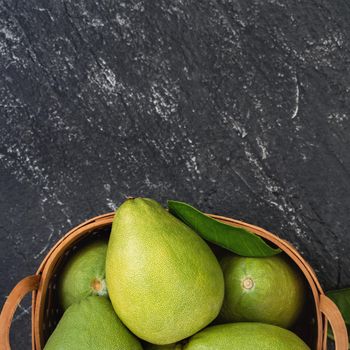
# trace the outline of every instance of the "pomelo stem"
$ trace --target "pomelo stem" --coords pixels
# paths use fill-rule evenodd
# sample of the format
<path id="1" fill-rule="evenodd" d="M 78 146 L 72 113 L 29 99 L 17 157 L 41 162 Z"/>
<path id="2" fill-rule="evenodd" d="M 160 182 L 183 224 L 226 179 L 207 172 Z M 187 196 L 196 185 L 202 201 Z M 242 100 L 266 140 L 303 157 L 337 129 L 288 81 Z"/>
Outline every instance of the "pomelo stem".
<path id="1" fill-rule="evenodd" d="M 244 289 L 250 290 L 251 289 L 254 287 L 254 282 L 251 278 L 247 277 L 249 278 L 245 278 L 242 283 Z"/>
<path id="2" fill-rule="evenodd" d="M 107 290 L 106 283 L 104 279 L 100 280 L 102 279 L 95 278 L 91 283 L 91 287 L 93 290 L 94 294 L 101 296 L 103 296 L 107 295 Z"/>

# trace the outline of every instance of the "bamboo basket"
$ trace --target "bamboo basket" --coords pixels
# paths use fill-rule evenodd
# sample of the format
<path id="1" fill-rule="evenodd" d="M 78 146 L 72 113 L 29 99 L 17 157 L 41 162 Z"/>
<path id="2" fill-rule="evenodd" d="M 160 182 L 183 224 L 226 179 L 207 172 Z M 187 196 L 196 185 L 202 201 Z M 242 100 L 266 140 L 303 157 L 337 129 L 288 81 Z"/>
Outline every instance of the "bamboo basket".
<path id="1" fill-rule="evenodd" d="M 56 295 L 57 277 L 63 264 L 76 249 L 96 236 L 109 236 L 114 213 L 109 213 L 91 219 L 72 229 L 61 239 L 56 244 L 45 257 L 36 273 L 21 280 L 10 293 L 3 307 L 0 317 L 0 350 L 11 350 L 9 336 L 11 323 L 18 304 L 27 293 L 32 292 L 32 350 L 43 350 L 46 341 L 55 327 L 61 316 L 61 312 Z M 306 306 L 308 315 L 303 318 L 311 321 L 305 324 L 304 328 L 296 331 L 307 338 L 312 350 L 327 350 L 327 327 L 329 322 L 334 333 L 336 350 L 348 350 L 348 339 L 347 330 L 343 319 L 336 305 L 325 295 L 313 269 L 290 243 L 263 229 L 234 219 L 215 215 L 211 215 L 213 218 L 233 226 L 246 228 L 282 249 L 285 253 L 301 271 L 305 278 L 308 287 L 309 301 Z"/>

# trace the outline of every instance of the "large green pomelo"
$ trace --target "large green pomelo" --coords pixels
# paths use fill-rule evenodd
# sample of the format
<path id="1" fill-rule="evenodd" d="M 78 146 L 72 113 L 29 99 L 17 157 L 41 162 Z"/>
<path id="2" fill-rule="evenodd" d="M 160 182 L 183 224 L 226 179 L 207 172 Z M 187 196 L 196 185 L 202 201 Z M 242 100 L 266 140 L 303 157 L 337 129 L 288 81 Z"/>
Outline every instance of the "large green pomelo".
<path id="1" fill-rule="evenodd" d="M 173 343 L 188 337 L 208 325 L 218 314 L 223 300 L 224 286 L 222 270 L 214 255 L 206 243 L 191 229 L 179 220 L 170 214 L 159 204 L 153 200 L 144 198 L 129 199 L 119 207 L 113 222 L 106 260 L 106 276 L 109 295 L 115 310 L 125 325 L 137 336 L 151 343 L 160 345 Z"/>
<path id="2" fill-rule="evenodd" d="M 267 323 L 287 328 L 293 325 L 300 313 L 304 304 L 305 296 L 305 290 L 303 281 L 300 274 L 287 261 L 282 255 L 260 258 L 242 257 L 229 255 L 221 260 L 221 265 L 224 273 L 225 283 L 225 296 L 219 319 L 224 322 L 251 321 Z"/>
<path id="3" fill-rule="evenodd" d="M 95 296 L 91 296 L 77 303 L 72 305 L 66 310 L 53 333 L 52 333 L 43 350 L 142 350 L 139 340 L 133 335 L 129 331 L 122 323 L 116 315 L 110 302 L 107 298 L 102 298 Z"/>
<path id="4" fill-rule="evenodd" d="M 92 295 L 107 296 L 107 289 L 105 279 L 105 266 L 107 247 L 107 241 L 103 240 L 98 240 L 87 245 L 81 249 L 78 250 L 67 262 L 60 275 L 58 283 L 58 290 L 60 302 L 64 310 L 65 310 L 72 304 Z"/>
<path id="5" fill-rule="evenodd" d="M 258 323 L 242 322 L 244 323 L 236 323 L 226 324 L 209 327 L 190 338 L 189 343 L 182 348 L 185 350 L 310 350 L 310 348 L 296 335 L 290 331 L 273 325 Z"/>

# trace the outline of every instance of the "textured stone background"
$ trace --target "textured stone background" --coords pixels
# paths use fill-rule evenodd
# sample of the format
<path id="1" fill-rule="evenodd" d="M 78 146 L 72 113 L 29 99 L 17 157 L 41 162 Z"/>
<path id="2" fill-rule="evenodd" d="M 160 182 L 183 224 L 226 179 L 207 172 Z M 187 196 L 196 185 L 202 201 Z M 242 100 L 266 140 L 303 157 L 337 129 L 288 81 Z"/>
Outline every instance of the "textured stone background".
<path id="1" fill-rule="evenodd" d="M 324 289 L 350 286 L 350 241 L 349 237 L 350 215 L 350 3 L 345 0 L 271 1 L 261 0 L 155 1 L 65 0 L 0 0 L 0 185 L 0 307 L 15 283 L 25 276 L 33 273 L 54 242 L 72 227 L 90 217 L 113 210 L 129 195 L 150 196 L 164 203 L 169 198 L 187 201 L 205 211 L 227 215 L 260 225 L 293 242 L 315 269 Z M 28 300 L 21 305 L 14 322 L 13 349 L 29 349 L 29 321 L 30 304 Z"/>

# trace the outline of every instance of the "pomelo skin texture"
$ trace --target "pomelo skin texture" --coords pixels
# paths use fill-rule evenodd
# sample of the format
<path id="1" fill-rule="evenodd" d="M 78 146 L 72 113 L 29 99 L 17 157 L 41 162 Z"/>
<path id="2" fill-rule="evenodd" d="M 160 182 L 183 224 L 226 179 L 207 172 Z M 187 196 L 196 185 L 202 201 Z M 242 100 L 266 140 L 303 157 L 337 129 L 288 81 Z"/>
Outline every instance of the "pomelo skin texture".
<path id="1" fill-rule="evenodd" d="M 184 346 L 182 350 L 271 350 L 310 350 L 310 348 L 296 335 L 290 331 L 276 326 L 261 323 L 244 322 L 238 323 L 225 324 L 209 327 L 190 338 L 189 343 Z"/>
<path id="2" fill-rule="evenodd" d="M 179 220 L 170 214 L 159 204 L 153 200 L 144 198 L 129 199 L 120 206 L 116 213 L 108 246 L 106 262 L 106 276 L 109 295 L 116 312 L 124 324 L 138 337 L 151 343 L 160 345 L 171 344 L 188 337 L 199 331 L 215 319 L 219 312 L 222 304 L 224 292 L 224 283 L 222 271 L 216 258 L 206 243 L 191 229 Z"/>
<path id="3" fill-rule="evenodd" d="M 95 242 L 91 243 L 79 250 L 68 260 L 61 273 L 58 284 L 58 290 L 60 302 L 64 310 L 65 310 L 72 304 L 92 295 L 107 296 L 107 289 L 105 279 L 105 266 L 107 247 L 107 242 L 103 240 L 100 240 Z"/>
<path id="4" fill-rule="evenodd" d="M 260 258 L 242 257 L 229 255 L 223 258 L 220 262 L 224 273 L 225 283 L 225 296 L 222 308 L 219 317 L 219 321 L 226 322 L 251 321 L 272 324 L 285 328 L 291 327 L 299 316 L 304 304 L 305 296 L 305 292 L 304 283 L 300 275 L 287 261 L 282 255 Z"/>
<path id="5" fill-rule="evenodd" d="M 71 306 L 66 310 L 53 333 L 52 333 L 43 350 L 139 350 L 143 349 L 138 339 L 124 326 L 115 313 L 111 304 L 107 298 L 103 298 L 96 296 L 91 296 Z"/>

